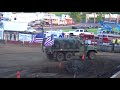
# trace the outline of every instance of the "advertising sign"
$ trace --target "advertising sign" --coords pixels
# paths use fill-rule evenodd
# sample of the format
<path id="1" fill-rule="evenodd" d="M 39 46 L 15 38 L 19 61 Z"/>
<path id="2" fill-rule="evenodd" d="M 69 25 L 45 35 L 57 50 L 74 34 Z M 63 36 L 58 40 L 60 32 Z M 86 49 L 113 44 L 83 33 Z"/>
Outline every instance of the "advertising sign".
<path id="1" fill-rule="evenodd" d="M 19 33 L 19 40 L 22 41 L 31 41 L 32 39 L 32 35 L 31 34 L 27 34 Z"/>
<path id="2" fill-rule="evenodd" d="M 4 32 L 1 28 L 0 30 L 0 40 L 3 39 L 3 34 Z"/>

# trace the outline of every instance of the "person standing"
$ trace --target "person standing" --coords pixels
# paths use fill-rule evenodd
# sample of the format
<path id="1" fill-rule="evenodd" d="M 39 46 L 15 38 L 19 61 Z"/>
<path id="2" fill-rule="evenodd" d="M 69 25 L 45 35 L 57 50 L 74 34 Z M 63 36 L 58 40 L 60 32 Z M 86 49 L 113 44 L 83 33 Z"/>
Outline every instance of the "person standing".
<path id="1" fill-rule="evenodd" d="M 8 32 L 6 32 L 4 33 L 5 37 L 5 43 L 7 43 L 8 37 Z"/>
<path id="2" fill-rule="evenodd" d="M 12 38 L 12 33 L 10 31 L 10 41 Z"/>
<path id="3" fill-rule="evenodd" d="M 64 39 L 64 32 L 62 32 L 62 36 Z"/>
<path id="4" fill-rule="evenodd" d="M 116 39 L 115 42 L 116 46 L 118 43 L 118 39 Z"/>
<path id="5" fill-rule="evenodd" d="M 16 42 L 16 32 L 14 32 L 14 39 Z"/>
<path id="6" fill-rule="evenodd" d="M 113 37 L 112 44 L 112 52 L 114 52 L 115 40 Z"/>
<path id="7" fill-rule="evenodd" d="M 45 30 L 43 28 L 43 25 L 41 25 L 41 30 Z"/>

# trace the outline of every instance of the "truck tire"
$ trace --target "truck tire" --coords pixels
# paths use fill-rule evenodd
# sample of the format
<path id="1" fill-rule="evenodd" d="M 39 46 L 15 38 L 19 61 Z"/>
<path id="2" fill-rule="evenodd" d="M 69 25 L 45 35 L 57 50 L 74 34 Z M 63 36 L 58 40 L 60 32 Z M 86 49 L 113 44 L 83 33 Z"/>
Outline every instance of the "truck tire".
<path id="1" fill-rule="evenodd" d="M 90 60 L 94 60 L 96 56 L 95 52 L 93 51 L 89 51 L 88 53 L 88 57 Z"/>
<path id="2" fill-rule="evenodd" d="M 58 52 L 56 56 L 57 61 L 63 61 L 64 59 L 64 53 L 60 52 Z"/>
<path id="3" fill-rule="evenodd" d="M 56 58 L 57 52 L 54 52 L 53 55 L 53 60 L 56 61 Z"/>
<path id="4" fill-rule="evenodd" d="M 65 54 L 65 58 L 67 61 L 72 59 L 73 54 L 71 53 L 73 52 L 66 52 Z"/>
<path id="5" fill-rule="evenodd" d="M 65 67 L 66 71 L 67 71 L 72 74 L 76 74 L 74 73 L 78 74 L 83 71 L 84 67 L 83 61 L 82 63 L 80 60 L 72 60 L 68 61 L 65 65 Z"/>

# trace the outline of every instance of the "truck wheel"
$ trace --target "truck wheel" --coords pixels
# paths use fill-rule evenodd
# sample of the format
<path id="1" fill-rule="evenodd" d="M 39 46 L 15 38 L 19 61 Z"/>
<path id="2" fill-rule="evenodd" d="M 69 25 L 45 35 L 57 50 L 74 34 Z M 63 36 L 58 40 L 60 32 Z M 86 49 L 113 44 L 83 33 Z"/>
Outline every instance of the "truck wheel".
<path id="1" fill-rule="evenodd" d="M 96 56 L 96 55 L 94 51 L 90 51 L 89 53 L 88 51 L 88 57 L 90 60 L 94 60 Z"/>
<path id="2" fill-rule="evenodd" d="M 56 57 L 57 61 L 63 61 L 64 57 L 64 54 L 62 52 L 58 52 Z"/>
<path id="3" fill-rule="evenodd" d="M 69 61 L 65 64 L 65 68 L 69 73 L 73 74 L 77 73 L 75 74 L 78 74 L 83 71 L 84 67 L 83 61 L 82 63 L 80 60 L 71 60 Z"/>
<path id="4" fill-rule="evenodd" d="M 65 57 L 66 60 L 71 60 L 73 55 L 71 52 L 66 52 Z"/>
<path id="5" fill-rule="evenodd" d="M 54 52 L 53 55 L 53 60 L 57 61 L 56 60 L 56 58 L 57 52 Z"/>

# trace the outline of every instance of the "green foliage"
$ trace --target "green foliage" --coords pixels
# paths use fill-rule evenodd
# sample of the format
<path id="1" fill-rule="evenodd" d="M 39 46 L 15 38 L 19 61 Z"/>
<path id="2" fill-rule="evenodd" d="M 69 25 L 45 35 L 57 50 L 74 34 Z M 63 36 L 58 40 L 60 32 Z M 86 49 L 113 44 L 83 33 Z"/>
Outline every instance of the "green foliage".
<path id="1" fill-rule="evenodd" d="M 54 14 L 58 16 L 61 16 L 63 14 L 69 14 L 71 12 L 51 12 Z"/>
<path id="2" fill-rule="evenodd" d="M 103 13 L 99 13 L 96 20 L 98 21 L 96 22 L 98 22 L 103 19 L 102 14 Z"/>
<path id="3" fill-rule="evenodd" d="M 107 14 L 111 14 L 109 13 L 114 14 L 120 14 L 120 12 L 51 12 L 59 16 L 61 16 L 63 14 L 69 14 L 71 18 L 72 16 L 73 20 L 77 21 L 75 22 L 80 22 L 81 20 L 85 20 L 86 18 L 86 14 L 89 14 L 94 13 L 98 14 L 98 17 L 96 18 L 97 22 L 98 22 L 103 19 L 102 16 L 102 15 Z M 92 17 L 91 20 L 94 20 Z"/>
<path id="4" fill-rule="evenodd" d="M 79 22 L 80 22 L 81 18 L 80 14 L 76 14 L 76 21 Z"/>
<path id="5" fill-rule="evenodd" d="M 80 12 L 70 12 L 70 15 L 73 19 L 74 20 L 78 22 L 80 22 L 81 19 Z"/>
<path id="6" fill-rule="evenodd" d="M 97 34 L 97 28 L 93 28 L 91 29 L 86 29 L 90 32 L 94 32 L 92 33 Z M 77 30 L 75 29 L 63 29 L 64 32 L 67 32 Z"/>
<path id="7" fill-rule="evenodd" d="M 94 20 L 93 16 L 92 18 L 91 16 L 90 20 Z"/>
<path id="8" fill-rule="evenodd" d="M 84 12 L 81 16 L 81 20 L 86 20 L 86 14 Z"/>

